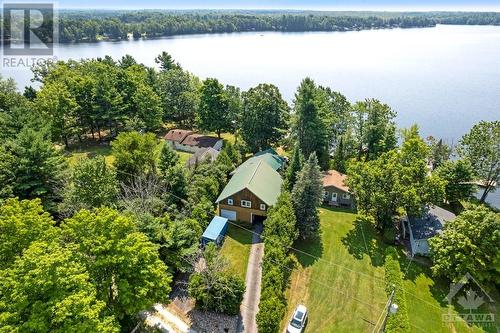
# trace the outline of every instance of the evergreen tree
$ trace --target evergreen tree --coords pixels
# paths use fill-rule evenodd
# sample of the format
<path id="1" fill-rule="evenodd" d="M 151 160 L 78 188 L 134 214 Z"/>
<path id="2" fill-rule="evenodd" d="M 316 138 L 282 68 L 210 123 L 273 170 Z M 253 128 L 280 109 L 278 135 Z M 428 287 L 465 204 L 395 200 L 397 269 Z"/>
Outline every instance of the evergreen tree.
<path id="1" fill-rule="evenodd" d="M 163 175 L 165 175 L 168 170 L 178 164 L 180 158 L 176 151 L 172 148 L 170 144 L 166 142 L 164 142 L 161 149 L 158 168 Z"/>
<path id="2" fill-rule="evenodd" d="M 318 237 L 320 224 L 319 214 L 317 208 L 321 204 L 323 196 L 323 188 L 322 175 L 319 167 L 317 158 L 315 153 L 313 152 L 298 175 L 297 180 L 293 189 L 293 200 L 299 235 L 302 239 L 309 239 Z"/>
<path id="3" fill-rule="evenodd" d="M 294 186 L 297 179 L 297 173 L 302 169 L 303 165 L 303 157 L 299 148 L 298 144 L 296 144 L 293 153 L 292 158 L 286 172 L 287 188 L 292 190 Z"/>
<path id="4" fill-rule="evenodd" d="M 321 118 L 321 115 L 327 113 L 322 108 L 326 106 L 324 98 L 326 96 L 316 85 L 310 78 L 306 78 L 301 83 L 295 95 L 294 108 L 295 112 L 294 133 L 297 138 L 300 149 L 305 157 L 315 152 L 322 169 L 327 169 L 329 165 L 328 146 L 329 148 L 328 135 L 325 123 Z"/>
<path id="5" fill-rule="evenodd" d="M 57 202 L 61 199 L 61 191 L 67 172 L 67 164 L 61 152 L 54 147 L 53 143 L 49 140 L 46 132 L 42 129 L 36 130 L 31 128 L 25 127 L 20 132 L 15 139 L 8 143 L 7 148 L 10 153 L 14 158 L 14 169 L 15 182 L 13 185 L 13 194 L 23 199 L 41 198 L 44 208 L 49 211 L 54 212 L 56 207 Z"/>

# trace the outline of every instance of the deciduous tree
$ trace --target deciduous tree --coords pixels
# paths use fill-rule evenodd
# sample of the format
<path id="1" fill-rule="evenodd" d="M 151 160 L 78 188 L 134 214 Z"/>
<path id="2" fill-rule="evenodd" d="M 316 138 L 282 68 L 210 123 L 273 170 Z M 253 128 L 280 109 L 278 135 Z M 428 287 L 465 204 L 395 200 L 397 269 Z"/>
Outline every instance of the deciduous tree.
<path id="1" fill-rule="evenodd" d="M 498 251 L 498 245 L 500 242 L 500 217 L 498 213 L 492 212 L 483 206 L 478 206 L 463 212 L 454 220 L 446 222 L 442 233 L 430 239 L 431 256 L 433 261 L 433 265 L 432 270 L 434 274 L 444 276 L 455 282 L 459 281 L 466 273 L 471 273 L 479 281 L 488 281 L 499 284 L 500 280 L 500 255 Z"/>
<path id="2" fill-rule="evenodd" d="M 289 108 L 286 102 L 282 98 L 281 94 L 276 86 L 268 84 L 259 84 L 257 87 L 251 88 L 243 94 L 244 102 L 244 109 L 241 122 L 241 135 L 251 152 L 256 152 L 268 148 L 280 141 L 285 135 L 287 129 L 289 117 Z"/>
<path id="3" fill-rule="evenodd" d="M 500 121 L 482 121 L 473 126 L 469 133 L 463 136 L 457 149 L 461 157 L 467 159 L 472 165 L 475 175 L 483 182 L 485 187 L 479 202 L 484 202 L 490 192 L 494 191 L 500 180 Z"/>

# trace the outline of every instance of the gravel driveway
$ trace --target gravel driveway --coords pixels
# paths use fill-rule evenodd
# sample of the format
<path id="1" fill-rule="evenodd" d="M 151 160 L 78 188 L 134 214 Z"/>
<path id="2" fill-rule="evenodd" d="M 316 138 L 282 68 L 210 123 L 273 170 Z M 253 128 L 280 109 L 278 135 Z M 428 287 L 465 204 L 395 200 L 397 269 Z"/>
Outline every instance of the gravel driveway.
<path id="1" fill-rule="evenodd" d="M 240 308 L 241 318 L 238 327 L 238 332 L 253 333 L 257 333 L 256 315 L 258 311 L 258 306 L 260 298 L 262 270 L 262 260 L 264 253 L 264 245 L 261 239 L 260 235 L 263 229 L 263 224 L 256 224 L 253 230 L 258 234 L 253 234 L 252 239 L 252 244 L 249 257 L 245 283 L 246 288 L 242 304 Z"/>

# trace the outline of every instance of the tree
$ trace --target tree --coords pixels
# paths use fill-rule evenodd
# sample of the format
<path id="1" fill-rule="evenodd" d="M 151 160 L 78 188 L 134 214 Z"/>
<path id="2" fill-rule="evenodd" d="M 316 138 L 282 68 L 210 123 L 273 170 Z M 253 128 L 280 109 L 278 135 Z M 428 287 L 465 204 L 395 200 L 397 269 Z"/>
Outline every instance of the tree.
<path id="1" fill-rule="evenodd" d="M 22 199 L 40 198 L 46 210 L 51 211 L 55 211 L 57 202 L 60 201 L 60 189 L 66 176 L 67 170 L 67 164 L 60 151 L 56 149 L 52 143 L 47 137 L 47 133 L 42 129 L 36 130 L 25 126 L 13 140 L 7 143 L 7 149 L 14 158 L 14 170 L 15 182 L 13 185 L 13 194 Z"/>
<path id="2" fill-rule="evenodd" d="M 106 313 L 105 303 L 97 299 L 95 288 L 84 265 L 81 264 L 79 255 L 72 246 L 63 247 L 56 242 L 50 243 L 35 241 L 27 248 L 22 257 L 18 258 L 10 269 L 0 272 L 0 324 L 2 331 L 45 332 L 100 332 L 119 333 L 119 328 L 113 317 Z"/>
<path id="3" fill-rule="evenodd" d="M 500 281 L 500 255 L 498 251 L 498 245 L 500 241 L 500 217 L 498 213 L 495 213 L 482 206 L 476 206 L 469 210 L 463 211 L 454 221 L 448 221 L 445 225 L 442 233 L 430 239 L 429 243 L 431 250 L 431 257 L 433 261 L 433 265 L 432 270 L 434 274 L 447 277 L 454 282 L 459 281 L 466 273 L 471 272 L 478 281 L 488 281 L 498 284 Z"/>
<path id="4" fill-rule="evenodd" d="M 348 166 L 348 173 L 347 184 L 355 196 L 358 209 L 362 212 L 375 218 L 377 225 L 380 229 L 391 225 L 392 218 L 399 208 L 404 209 L 409 216 L 419 216 L 427 203 L 442 203 L 446 183 L 436 174 L 429 175 L 426 160 L 428 152 L 428 147 L 418 135 L 418 131 L 415 135 L 407 136 L 400 149 L 382 153 L 378 158 L 366 162 L 362 161 L 355 161 Z"/>
<path id="5" fill-rule="evenodd" d="M 219 83 L 217 79 L 209 78 L 202 82 L 200 105 L 198 109 L 197 120 L 199 128 L 206 131 L 215 131 L 220 139 L 221 132 L 228 131 L 232 129 L 231 119 L 229 111 L 229 102 L 224 90 L 224 87 Z"/>
<path id="6" fill-rule="evenodd" d="M 141 176 L 149 174 L 154 174 L 156 170 L 157 148 L 157 142 L 155 137 L 152 133 L 142 134 L 135 132 L 130 132 L 126 133 L 120 133 L 116 139 L 112 144 L 112 151 L 115 158 L 114 164 L 116 168 L 118 179 L 122 181 L 129 181 L 135 176 Z"/>
<path id="7" fill-rule="evenodd" d="M 165 51 L 162 52 L 162 53 L 155 58 L 155 62 L 160 65 L 160 69 L 163 71 L 167 71 L 173 69 L 179 69 L 181 68 L 179 64 L 175 62 L 175 61 L 171 55 Z"/>
<path id="8" fill-rule="evenodd" d="M 355 103 L 353 108 L 356 138 L 358 149 L 358 160 L 364 155 L 367 160 L 374 159 L 386 152 L 395 148 L 397 143 L 396 132 L 396 128 L 394 120 L 396 113 L 387 105 L 375 99 L 366 99 L 365 101 Z"/>
<path id="9" fill-rule="evenodd" d="M 452 151 L 452 148 L 445 143 L 442 139 L 437 140 L 431 136 L 426 139 L 430 148 L 429 161 L 434 171 L 437 168 L 442 164 L 450 159 Z"/>
<path id="10" fill-rule="evenodd" d="M 93 211 L 82 210 L 62 223 L 62 237 L 70 244 L 74 244 L 76 249 L 82 256 L 82 262 L 85 266 L 92 282 L 96 287 L 98 300 L 103 301 L 106 305 L 125 328 L 130 325 L 130 319 L 136 316 L 138 312 L 151 306 L 155 303 L 167 300 L 170 289 L 171 276 L 167 272 L 167 268 L 158 256 L 158 247 L 148 240 L 147 236 L 137 231 L 136 226 L 130 218 L 120 215 L 117 211 L 107 208 L 101 208 Z"/>
<path id="11" fill-rule="evenodd" d="M 313 152 L 298 175 L 292 194 L 299 236 L 303 239 L 318 238 L 320 223 L 319 215 L 317 209 L 321 203 L 323 198 L 323 186 L 322 177 L 315 152 Z"/>
<path id="12" fill-rule="evenodd" d="M 63 204 L 63 210 L 72 213 L 84 208 L 88 209 L 95 208 L 102 206 L 112 206 L 116 203 L 118 192 L 118 186 L 115 171 L 107 165 L 103 156 L 90 159 L 88 158 L 80 159 L 73 169 L 71 181 L 66 190 Z"/>
<path id="13" fill-rule="evenodd" d="M 176 151 L 171 147 L 171 145 L 166 142 L 164 142 L 161 150 L 159 160 L 159 164 L 158 166 L 160 170 L 163 175 L 171 168 L 175 166 L 179 163 L 180 158 Z"/>
<path id="14" fill-rule="evenodd" d="M 159 73 L 158 84 L 158 89 L 163 107 L 163 118 L 164 122 L 173 122 L 177 124 L 181 127 L 192 127 L 195 123 L 197 110 L 200 103 L 200 83 L 198 78 L 178 68 Z"/>
<path id="15" fill-rule="evenodd" d="M 145 84 L 140 84 L 132 96 L 131 103 L 134 107 L 134 115 L 131 117 L 138 119 L 141 123 L 143 125 L 135 130 L 152 131 L 159 129 L 162 124 L 163 112 L 161 105 L 161 100 L 152 87 Z"/>
<path id="16" fill-rule="evenodd" d="M 189 295 L 195 299 L 198 306 L 218 312 L 226 313 L 232 315 L 239 313 L 239 310 L 245 288 L 243 280 L 237 275 L 228 271 L 228 263 L 217 250 L 216 246 L 210 242 L 205 248 L 203 255 L 205 266 L 200 272 L 196 272 L 192 274 L 189 280 L 189 288 L 188 286 Z"/>
<path id="17" fill-rule="evenodd" d="M 15 176 L 14 171 L 15 163 L 14 165 L 15 160 L 14 156 L 9 152 L 2 146 L 0 146 L 0 200 L 5 198 L 12 197 L 13 193 L 13 188 L 15 184 L 14 178 Z"/>
<path id="18" fill-rule="evenodd" d="M 79 112 L 79 106 L 65 84 L 58 82 L 47 84 L 40 90 L 35 101 L 36 107 L 43 117 L 47 117 L 48 123 L 50 122 L 53 139 L 57 141 L 62 142 L 67 146 L 69 145 L 69 141 L 73 135 L 79 132 L 77 128 L 77 116 Z"/>
<path id="19" fill-rule="evenodd" d="M 266 227 L 263 233 L 263 238 L 279 235 L 280 239 L 280 245 L 286 248 L 290 247 L 297 238 L 298 236 L 296 224 L 296 218 L 291 194 L 286 191 L 282 191 L 275 206 L 271 207 L 268 213 L 268 216 L 265 223 Z"/>
<path id="20" fill-rule="evenodd" d="M 313 152 L 316 154 L 322 169 L 327 169 L 329 165 L 328 157 L 329 139 L 326 124 L 320 117 L 328 112 L 325 110 L 326 104 L 324 91 L 318 88 L 311 78 L 305 78 L 301 83 L 295 95 L 294 106 L 294 134 L 300 149 L 304 156 L 308 156 Z"/>
<path id="21" fill-rule="evenodd" d="M 494 191 L 496 186 L 500 181 L 500 121 L 482 121 L 473 126 L 469 133 L 463 136 L 457 149 L 460 156 L 468 160 L 472 166 L 475 174 L 484 185 L 484 191 L 480 199 L 481 204 L 486 200 L 488 193 Z"/>
<path id="22" fill-rule="evenodd" d="M 32 242 L 39 240 L 50 240 L 54 238 L 56 234 L 55 223 L 51 216 L 43 210 L 40 199 L 29 200 L 7 199 L 0 207 L 0 270 L 9 266 L 18 258 L 22 255 L 23 251 L 27 249 Z"/>
<path id="23" fill-rule="evenodd" d="M 225 94 L 228 100 L 228 111 L 230 119 L 231 128 L 231 132 L 235 134 L 235 143 L 238 138 L 239 132 L 241 125 L 243 109 L 243 99 L 242 94 L 239 88 L 231 85 L 226 85 L 225 90 Z"/>
<path id="24" fill-rule="evenodd" d="M 188 176 L 187 171 L 185 166 L 181 165 L 177 165 L 168 169 L 163 176 L 163 180 L 166 190 L 166 194 L 165 194 L 167 202 L 174 203 L 178 205 L 182 205 L 187 198 L 188 185 Z"/>
<path id="25" fill-rule="evenodd" d="M 288 127 L 289 115 L 289 108 L 287 104 L 283 99 L 277 87 L 269 84 L 259 84 L 257 87 L 251 88 L 243 94 L 243 105 L 244 109 L 241 121 L 241 135 L 251 152 L 257 152 L 268 148 L 280 141 L 284 137 Z"/>
<path id="26" fill-rule="evenodd" d="M 296 182 L 298 171 L 299 173 L 303 166 L 303 156 L 298 145 L 299 144 L 296 144 L 293 153 L 292 158 L 286 172 L 287 187 L 292 190 Z"/>
<path id="27" fill-rule="evenodd" d="M 438 176 L 446 182 L 445 193 L 445 199 L 450 203 L 456 203 L 461 200 L 465 200 L 471 197 L 474 192 L 474 186 L 472 185 L 473 177 L 473 172 L 472 167 L 468 161 L 464 160 L 458 160 L 454 161 L 447 161 L 440 163 L 439 167 L 435 171 Z"/>

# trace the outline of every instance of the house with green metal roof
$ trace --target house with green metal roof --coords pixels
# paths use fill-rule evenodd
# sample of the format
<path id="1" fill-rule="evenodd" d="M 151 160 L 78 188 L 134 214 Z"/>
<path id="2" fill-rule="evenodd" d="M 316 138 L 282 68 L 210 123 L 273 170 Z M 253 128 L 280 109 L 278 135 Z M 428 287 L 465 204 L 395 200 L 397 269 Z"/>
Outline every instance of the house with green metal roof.
<path id="1" fill-rule="evenodd" d="M 281 191 L 281 187 L 283 182 L 281 175 L 276 171 L 273 160 L 265 158 L 254 158 L 254 156 L 238 167 L 234 172 L 230 180 L 217 199 L 219 215 L 233 221 L 243 221 L 253 223 L 264 220 L 267 214 L 268 208 L 276 203 Z"/>
<path id="2" fill-rule="evenodd" d="M 233 175 L 242 169 L 255 162 L 260 160 L 264 161 L 276 171 L 279 171 L 283 169 L 285 164 L 285 159 L 277 154 L 277 152 L 271 148 L 257 153 L 255 155 L 248 159 L 232 172 L 231 171 L 231 175 Z"/>

